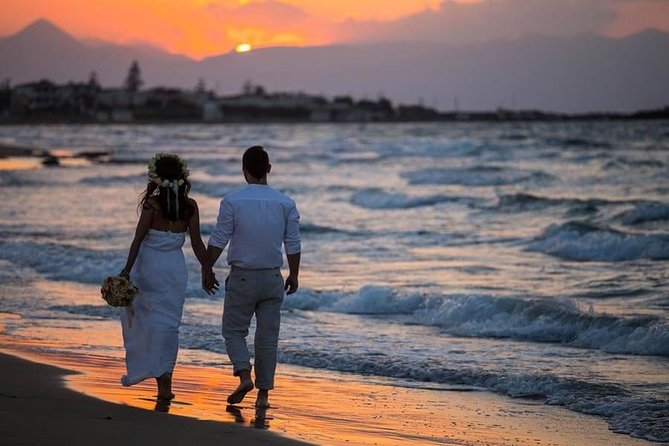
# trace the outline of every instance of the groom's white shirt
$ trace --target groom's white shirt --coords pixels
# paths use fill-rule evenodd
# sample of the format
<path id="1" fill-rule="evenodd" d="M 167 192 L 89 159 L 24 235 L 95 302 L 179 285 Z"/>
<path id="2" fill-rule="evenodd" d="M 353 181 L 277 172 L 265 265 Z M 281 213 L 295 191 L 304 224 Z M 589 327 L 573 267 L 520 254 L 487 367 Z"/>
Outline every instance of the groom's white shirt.
<path id="1" fill-rule="evenodd" d="M 246 269 L 262 269 L 279 268 L 283 265 L 282 244 L 285 245 L 286 254 L 296 254 L 301 252 L 299 225 L 300 216 L 294 200 L 266 185 L 251 184 L 241 190 L 230 193 L 221 202 L 216 226 L 211 235 L 208 244 L 223 249 L 230 243 L 227 255 L 227 264 Z"/>

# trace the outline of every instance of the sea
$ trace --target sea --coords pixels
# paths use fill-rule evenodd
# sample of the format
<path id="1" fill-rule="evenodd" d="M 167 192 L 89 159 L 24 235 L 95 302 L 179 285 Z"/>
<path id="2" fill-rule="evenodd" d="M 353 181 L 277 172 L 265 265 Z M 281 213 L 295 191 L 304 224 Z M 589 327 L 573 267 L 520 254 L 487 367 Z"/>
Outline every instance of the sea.
<path id="1" fill-rule="evenodd" d="M 62 161 L 59 166 L 6 162 L 0 173 L 0 311 L 7 315 L 0 326 L 4 334 L 28 342 L 48 339 L 64 329 L 83 332 L 75 349 L 122 356 L 122 347 L 104 337 L 84 334 L 92 324 L 117 321 L 117 312 L 99 299 L 99 281 L 122 270 L 137 220 L 137 199 L 146 186 L 146 164 L 156 151 L 178 153 L 188 162 L 192 183 L 191 196 L 199 202 L 205 243 L 215 223 L 221 197 L 244 186 L 240 156 L 249 145 L 264 145 L 271 156 L 270 185 L 296 199 L 301 216 L 302 256 L 300 290 L 283 301 L 279 363 L 341 372 L 403 387 L 494 392 L 513 398 L 529 398 L 605 419 L 613 431 L 655 441 L 669 441 L 669 121 L 585 121 L 508 123 L 471 122 L 366 124 L 94 125 L 0 126 L 0 143 L 56 150 Z M 223 290 L 210 297 L 200 289 L 199 266 L 187 240 L 188 292 L 180 335 L 181 362 L 203 364 L 226 353 L 220 333 Z M 68 156 L 83 152 L 108 152 L 95 160 Z M 215 268 L 220 279 L 228 273 L 223 259 Z"/>

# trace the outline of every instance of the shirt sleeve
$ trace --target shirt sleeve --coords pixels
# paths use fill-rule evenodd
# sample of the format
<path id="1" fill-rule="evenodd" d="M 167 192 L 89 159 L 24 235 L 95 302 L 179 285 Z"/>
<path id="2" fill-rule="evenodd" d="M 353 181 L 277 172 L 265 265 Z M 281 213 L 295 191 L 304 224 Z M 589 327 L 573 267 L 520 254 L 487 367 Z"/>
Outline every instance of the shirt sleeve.
<path id="1" fill-rule="evenodd" d="M 284 235 L 284 240 L 285 250 L 287 255 L 297 254 L 301 252 L 301 242 L 299 226 L 300 215 L 294 202 L 293 202 L 288 212 Z"/>
<path id="2" fill-rule="evenodd" d="M 227 200 L 223 199 L 221 202 L 216 225 L 210 236 L 208 243 L 210 245 L 224 250 L 232 235 L 234 228 L 234 217 L 232 204 Z"/>

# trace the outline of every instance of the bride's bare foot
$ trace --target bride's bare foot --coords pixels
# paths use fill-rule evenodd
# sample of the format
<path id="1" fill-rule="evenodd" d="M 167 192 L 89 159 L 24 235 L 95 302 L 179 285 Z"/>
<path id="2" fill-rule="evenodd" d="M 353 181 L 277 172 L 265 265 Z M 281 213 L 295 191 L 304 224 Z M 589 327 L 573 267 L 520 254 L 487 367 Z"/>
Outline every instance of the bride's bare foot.
<path id="1" fill-rule="evenodd" d="M 259 390 L 258 393 L 256 401 L 255 406 L 260 409 L 265 409 L 270 408 L 270 405 L 268 401 L 268 390 Z"/>
<path id="2" fill-rule="evenodd" d="M 247 393 L 254 389 L 253 381 L 249 378 L 250 379 L 241 379 L 239 385 L 236 390 L 231 393 L 227 398 L 227 402 L 230 404 L 237 404 L 241 402 L 245 397 Z"/>
<path id="3" fill-rule="evenodd" d="M 156 379 L 158 386 L 158 399 L 161 400 L 168 401 L 173 399 L 175 395 L 171 392 L 172 382 L 172 373 L 165 373 Z"/>

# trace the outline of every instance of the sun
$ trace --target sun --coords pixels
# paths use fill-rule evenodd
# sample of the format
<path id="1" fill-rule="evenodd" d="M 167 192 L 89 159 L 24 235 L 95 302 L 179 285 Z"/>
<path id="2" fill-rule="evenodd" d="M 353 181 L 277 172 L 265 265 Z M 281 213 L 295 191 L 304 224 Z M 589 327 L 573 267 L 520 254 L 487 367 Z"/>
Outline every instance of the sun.
<path id="1" fill-rule="evenodd" d="M 242 43 L 244 44 L 239 44 L 235 49 L 236 52 L 241 53 L 248 52 L 252 50 L 252 46 L 251 45 L 247 43 Z"/>

